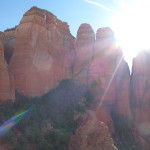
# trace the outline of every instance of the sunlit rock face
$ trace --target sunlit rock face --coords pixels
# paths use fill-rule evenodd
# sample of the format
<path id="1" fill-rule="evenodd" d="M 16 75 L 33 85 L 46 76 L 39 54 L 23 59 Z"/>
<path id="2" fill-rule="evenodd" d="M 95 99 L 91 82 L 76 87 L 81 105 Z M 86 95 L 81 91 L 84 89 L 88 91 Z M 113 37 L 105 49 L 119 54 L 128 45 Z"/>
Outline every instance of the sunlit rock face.
<path id="1" fill-rule="evenodd" d="M 4 34 L 2 33 L 0 33 L 0 101 L 8 100 L 13 99 L 14 99 L 14 90 L 11 86 L 10 81 L 10 77 L 8 71 L 8 66 L 5 60 L 4 55 L 4 46 L 3 42 Z"/>
<path id="2" fill-rule="evenodd" d="M 73 48 L 74 44 L 74 37 L 70 33 L 67 23 L 62 22 L 56 18 L 53 14 L 45 10 L 40 9 L 33 6 L 29 11 L 25 13 L 20 23 L 17 27 L 15 33 L 15 40 L 14 51 L 10 61 L 9 66 L 10 72 L 14 79 L 15 88 L 24 94 L 30 96 L 40 96 L 58 85 L 61 80 L 70 76 L 70 65 L 69 61 L 72 61 L 72 58 L 68 58 Z"/>
<path id="3" fill-rule="evenodd" d="M 141 134 L 146 135 L 150 135 L 150 53 L 147 51 L 143 51 L 139 53 L 133 61 L 132 73 L 131 80 L 131 99 L 132 105 L 131 105 L 135 122 Z"/>
<path id="4" fill-rule="evenodd" d="M 95 113 L 93 111 L 89 111 L 88 113 L 89 119 L 82 125 L 77 129 L 74 136 L 73 135 L 69 143 L 69 147 L 68 150 L 117 150 L 117 149 L 114 145 L 113 140 L 112 140 L 107 127 L 103 122 L 98 121 L 96 117 L 95 118 Z"/>

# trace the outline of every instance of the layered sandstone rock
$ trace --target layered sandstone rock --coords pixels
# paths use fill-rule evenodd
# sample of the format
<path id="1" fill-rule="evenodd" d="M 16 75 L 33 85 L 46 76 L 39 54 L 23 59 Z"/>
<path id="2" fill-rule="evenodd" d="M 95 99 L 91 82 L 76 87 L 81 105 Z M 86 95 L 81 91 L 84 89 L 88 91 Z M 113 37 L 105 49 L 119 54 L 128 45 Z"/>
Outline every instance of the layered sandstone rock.
<path id="1" fill-rule="evenodd" d="M 70 76 L 70 63 L 69 63 L 72 59 L 67 57 L 70 53 L 73 48 L 74 40 L 73 36 L 70 33 L 67 23 L 62 22 L 56 18 L 53 14 L 45 10 L 34 7 L 27 12 L 26 12 L 21 21 L 19 26 L 16 28 L 16 32 L 15 34 L 16 38 L 14 50 L 9 66 L 10 72 L 14 79 L 15 88 L 24 94 L 30 96 L 40 96 L 58 85 L 59 81 Z"/>
<path id="2" fill-rule="evenodd" d="M 14 99 L 14 89 L 11 89 L 10 78 L 8 71 L 8 67 L 4 57 L 4 51 L 3 38 L 4 36 L 1 32 L 0 37 L 0 101 L 1 101 L 7 100 Z"/>
<path id="3" fill-rule="evenodd" d="M 96 117 L 95 118 L 95 113 L 91 111 L 88 112 L 90 119 L 86 122 L 76 130 L 74 137 L 73 135 L 72 137 L 69 144 L 69 150 L 117 150 L 117 149 L 114 145 L 113 140 L 112 140 L 107 127 L 103 122 L 98 121 Z"/>
<path id="4" fill-rule="evenodd" d="M 146 51 L 143 51 L 139 53 L 133 61 L 132 73 L 131 91 L 131 98 L 133 114 L 134 119 L 137 126 L 142 135 L 150 135 L 150 96 L 150 67 L 149 69 L 150 61 L 150 52 Z"/>

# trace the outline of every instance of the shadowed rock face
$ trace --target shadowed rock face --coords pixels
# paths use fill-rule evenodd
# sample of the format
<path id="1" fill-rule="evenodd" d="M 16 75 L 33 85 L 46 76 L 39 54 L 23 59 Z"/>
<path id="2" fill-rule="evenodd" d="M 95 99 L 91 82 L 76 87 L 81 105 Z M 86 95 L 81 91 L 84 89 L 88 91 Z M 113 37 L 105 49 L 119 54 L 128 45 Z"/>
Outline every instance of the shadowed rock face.
<path id="1" fill-rule="evenodd" d="M 5 59 L 8 65 L 13 54 L 14 49 L 15 37 L 15 33 L 16 27 L 14 28 L 5 30 L 3 34 L 4 34 L 4 41 L 3 39 L 4 43 L 4 53 Z"/>
<path id="2" fill-rule="evenodd" d="M 150 53 L 147 51 L 142 51 L 144 52 L 140 52 L 133 61 L 132 73 L 131 88 L 131 99 L 133 115 L 134 119 L 139 130 L 143 135 L 150 135 L 150 67 L 149 69 L 150 63 Z"/>
<path id="3" fill-rule="evenodd" d="M 4 57 L 4 50 L 3 39 L 4 35 L 2 34 L 0 34 L 0 100 L 7 100 L 14 99 L 14 90 L 11 86 L 10 81 L 10 77 L 8 71 L 8 67 Z"/>

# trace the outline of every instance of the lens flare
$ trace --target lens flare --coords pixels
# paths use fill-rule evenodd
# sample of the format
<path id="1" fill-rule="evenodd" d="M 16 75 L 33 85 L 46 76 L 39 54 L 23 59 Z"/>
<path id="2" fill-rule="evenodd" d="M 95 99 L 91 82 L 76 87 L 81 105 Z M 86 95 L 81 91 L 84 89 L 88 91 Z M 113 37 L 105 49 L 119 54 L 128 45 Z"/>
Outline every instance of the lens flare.
<path id="1" fill-rule="evenodd" d="M 150 5 L 150 1 L 148 0 L 131 0 L 127 2 L 122 2 L 121 6 L 120 7 L 119 13 L 113 18 L 111 27 L 112 27 L 115 32 L 116 38 L 118 42 L 118 44 L 122 47 L 125 59 L 129 62 L 127 63 L 132 63 L 133 56 L 134 57 L 135 57 L 139 51 L 145 49 L 149 49 L 150 47 L 149 37 L 150 33 L 150 20 L 149 22 L 150 15 L 150 11 L 149 7 Z"/>
<path id="2" fill-rule="evenodd" d="M 0 137 L 4 135 L 18 123 L 29 111 L 29 109 L 16 115 L 8 120 L 2 125 L 0 127 Z"/>

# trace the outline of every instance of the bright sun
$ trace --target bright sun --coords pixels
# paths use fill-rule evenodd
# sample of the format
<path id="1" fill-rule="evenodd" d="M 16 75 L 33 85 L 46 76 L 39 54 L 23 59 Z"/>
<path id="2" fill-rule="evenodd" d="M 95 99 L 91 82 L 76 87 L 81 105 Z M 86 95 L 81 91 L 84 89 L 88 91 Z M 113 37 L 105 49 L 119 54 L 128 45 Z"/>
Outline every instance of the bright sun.
<path id="1" fill-rule="evenodd" d="M 131 62 L 132 58 L 136 55 L 139 50 L 146 49 L 150 48 L 150 1 L 148 0 L 130 0 L 130 2 L 122 4 L 122 5 L 120 10 L 114 18 L 112 22 L 113 22 L 112 27 L 115 32 L 115 35 L 119 45 L 122 47 L 125 59 L 129 62 Z"/>

